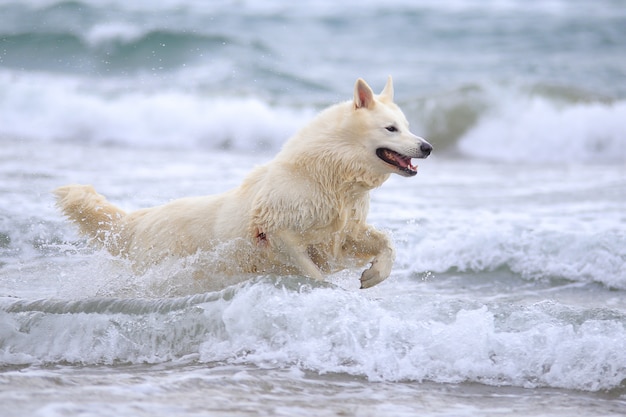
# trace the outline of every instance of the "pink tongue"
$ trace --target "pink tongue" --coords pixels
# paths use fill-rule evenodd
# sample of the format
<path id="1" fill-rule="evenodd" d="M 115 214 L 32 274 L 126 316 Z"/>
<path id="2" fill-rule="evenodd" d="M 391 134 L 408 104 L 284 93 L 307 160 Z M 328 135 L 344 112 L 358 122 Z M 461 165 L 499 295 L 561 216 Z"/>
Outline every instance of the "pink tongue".
<path id="1" fill-rule="evenodd" d="M 405 168 L 409 166 L 410 164 L 410 159 L 408 158 L 403 157 L 398 154 L 394 153 L 393 156 L 394 160 L 397 162 L 400 167 Z"/>

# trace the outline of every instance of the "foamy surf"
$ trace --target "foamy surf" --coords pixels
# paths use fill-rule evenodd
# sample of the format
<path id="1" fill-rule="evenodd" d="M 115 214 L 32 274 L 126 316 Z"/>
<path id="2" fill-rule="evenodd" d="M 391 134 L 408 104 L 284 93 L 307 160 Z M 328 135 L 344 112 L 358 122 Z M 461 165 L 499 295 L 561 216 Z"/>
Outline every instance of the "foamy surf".
<path id="1" fill-rule="evenodd" d="M 413 292 L 385 299 L 371 298 L 361 292 L 349 291 L 301 279 L 265 277 L 256 279 L 222 291 L 173 299 L 138 300 L 109 298 L 74 301 L 30 301 L 2 299 L 2 363 L 6 365 L 48 365 L 66 363 L 86 365 L 159 363 L 184 360 L 191 356 L 201 363 L 253 364 L 260 367 L 297 367 L 322 374 L 345 373 L 375 381 L 429 381 L 443 383 L 478 382 L 496 386 L 553 387 L 594 391 L 617 388 L 622 384 L 626 362 L 626 316 L 611 309 L 573 309 L 555 302 L 541 302 L 521 307 L 495 303 L 484 305 L 461 299 L 426 299 Z"/>
<path id="2" fill-rule="evenodd" d="M 64 142 L 71 141 L 114 145 L 135 148 L 198 148 L 276 153 L 285 141 L 312 118 L 319 109 L 308 103 L 271 103 L 256 95 L 224 96 L 219 90 L 211 92 L 199 87 L 165 88 L 155 86 L 131 87 L 126 79 L 98 81 L 87 78 L 70 78 L 40 74 L 15 77 L 7 73 L 0 74 L 0 85 L 12 86 L 0 99 L 0 135 L 38 141 Z M 406 98 L 401 103 L 414 125 L 413 129 L 438 144 L 441 152 L 458 153 L 467 158 L 531 164 L 542 162 L 567 163 L 621 163 L 626 161 L 626 149 L 622 135 L 622 122 L 626 117 L 626 103 L 622 100 L 606 100 L 589 95 L 572 98 L 532 92 L 516 86 L 486 85 L 460 89 L 443 95 Z M 187 78 L 184 71 L 178 78 Z"/>

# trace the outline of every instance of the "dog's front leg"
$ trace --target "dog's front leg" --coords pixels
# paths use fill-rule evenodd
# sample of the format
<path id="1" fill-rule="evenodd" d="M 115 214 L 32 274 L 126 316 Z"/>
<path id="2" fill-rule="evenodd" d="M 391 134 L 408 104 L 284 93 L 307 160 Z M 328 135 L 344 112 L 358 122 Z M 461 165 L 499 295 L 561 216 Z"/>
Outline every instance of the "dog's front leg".
<path id="1" fill-rule="evenodd" d="M 373 257 L 370 268 L 363 272 L 360 279 L 361 283 L 361 289 L 369 288 L 380 283 L 390 275 L 395 258 L 395 251 L 390 240 L 386 234 L 379 231 L 369 226 L 356 235 L 350 237 L 346 243 L 353 256 L 360 258 Z"/>
<path id="2" fill-rule="evenodd" d="M 363 272 L 360 279 L 361 283 L 361 289 L 369 288 L 387 279 L 390 274 L 395 258 L 395 250 L 391 247 L 386 247 L 373 259 L 371 267 Z"/>
<path id="3" fill-rule="evenodd" d="M 284 231 L 276 232 L 271 240 L 272 244 L 281 255 L 286 258 L 287 262 L 299 269 L 302 274 L 314 279 L 321 281 L 325 280 L 324 279 L 319 269 L 312 260 L 308 254 L 306 245 L 303 245 L 300 240 L 297 233 L 289 230 L 282 230 Z"/>

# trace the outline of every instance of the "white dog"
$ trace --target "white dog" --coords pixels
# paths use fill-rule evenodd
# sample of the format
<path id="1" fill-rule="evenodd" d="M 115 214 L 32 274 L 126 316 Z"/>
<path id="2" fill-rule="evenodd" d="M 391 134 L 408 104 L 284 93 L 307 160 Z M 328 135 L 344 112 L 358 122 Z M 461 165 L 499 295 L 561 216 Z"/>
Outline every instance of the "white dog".
<path id="1" fill-rule="evenodd" d="M 239 187 L 219 195 L 179 199 L 158 207 L 143 209 L 128 213 L 114 206 L 89 185 L 68 185 L 55 190 L 59 207 L 79 226 L 81 233 L 104 245 L 112 254 L 130 258 L 138 272 L 168 257 L 179 258 L 214 249 L 223 242 L 234 242 L 225 264 L 230 266 L 231 271 L 288 274 L 300 274 L 323 281 L 323 274 L 372 263 L 361 275 L 361 288 L 368 288 L 381 282 L 389 276 L 395 257 L 393 246 L 387 236 L 366 223 L 369 206 L 369 191 L 379 186 L 393 173 L 408 177 L 417 174 L 417 168 L 411 164 L 411 158 L 426 158 L 433 149 L 428 142 L 410 132 L 405 116 L 393 100 L 393 84 L 390 76 L 380 95 L 375 96 L 364 80 L 358 79 L 355 85 L 353 100 L 329 107 L 287 141 L 282 149 L 272 161 L 253 170 Z"/>

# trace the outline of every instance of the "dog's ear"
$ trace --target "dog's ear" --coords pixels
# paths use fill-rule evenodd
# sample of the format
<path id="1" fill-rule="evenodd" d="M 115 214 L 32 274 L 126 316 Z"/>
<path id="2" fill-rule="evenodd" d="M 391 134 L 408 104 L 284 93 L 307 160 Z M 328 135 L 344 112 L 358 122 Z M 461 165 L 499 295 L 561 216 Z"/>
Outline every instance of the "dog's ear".
<path id="1" fill-rule="evenodd" d="M 372 90 L 369 86 L 363 79 L 359 78 L 356 82 L 354 90 L 354 105 L 355 109 L 364 108 L 370 109 L 374 107 L 374 95 Z"/>
<path id="2" fill-rule="evenodd" d="M 380 99 L 384 101 L 393 102 L 394 92 L 393 81 L 391 75 L 389 75 L 385 86 L 382 91 L 380 95 Z"/>

